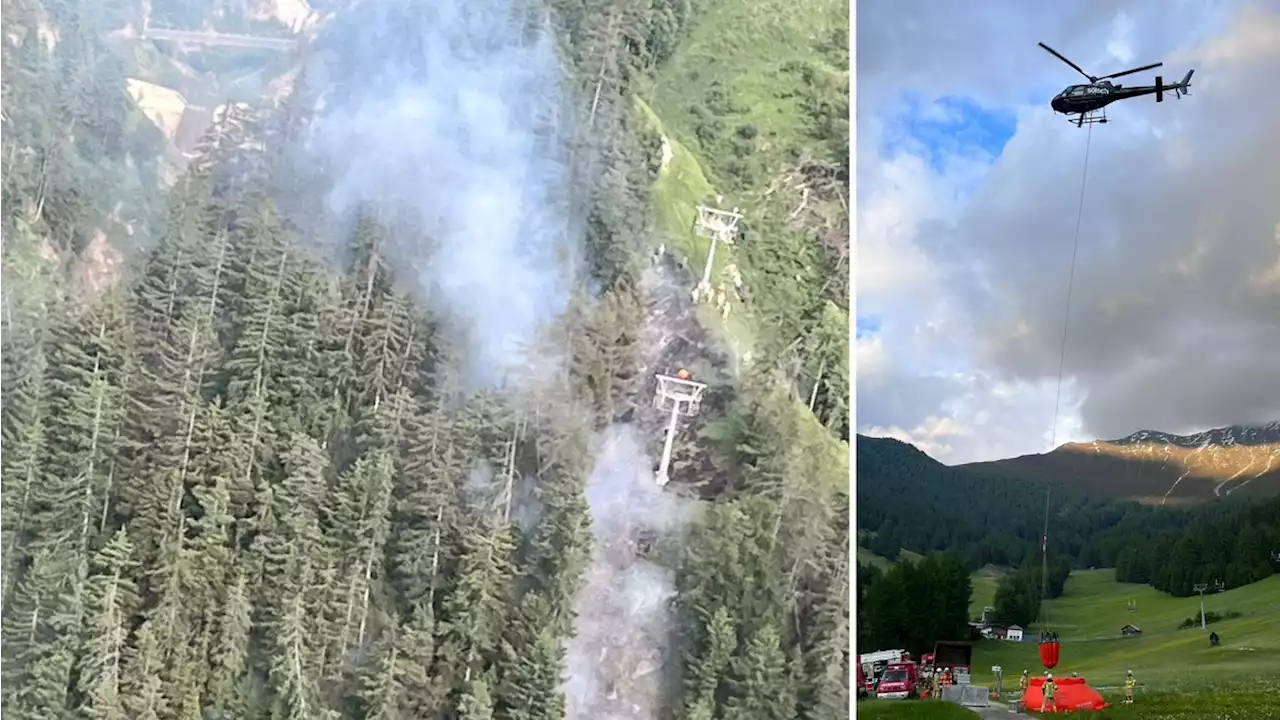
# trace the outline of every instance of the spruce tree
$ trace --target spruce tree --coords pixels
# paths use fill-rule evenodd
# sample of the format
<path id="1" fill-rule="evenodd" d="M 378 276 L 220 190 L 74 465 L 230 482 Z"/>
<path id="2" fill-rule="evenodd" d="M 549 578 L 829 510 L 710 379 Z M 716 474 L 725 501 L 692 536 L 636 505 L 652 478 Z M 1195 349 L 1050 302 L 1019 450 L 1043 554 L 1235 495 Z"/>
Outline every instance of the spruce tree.
<path id="1" fill-rule="evenodd" d="M 796 703 L 787 656 L 782 646 L 777 628 L 771 625 L 764 625 L 752 635 L 731 664 L 730 691 L 724 710 L 725 720 L 789 720 L 795 717 Z"/>

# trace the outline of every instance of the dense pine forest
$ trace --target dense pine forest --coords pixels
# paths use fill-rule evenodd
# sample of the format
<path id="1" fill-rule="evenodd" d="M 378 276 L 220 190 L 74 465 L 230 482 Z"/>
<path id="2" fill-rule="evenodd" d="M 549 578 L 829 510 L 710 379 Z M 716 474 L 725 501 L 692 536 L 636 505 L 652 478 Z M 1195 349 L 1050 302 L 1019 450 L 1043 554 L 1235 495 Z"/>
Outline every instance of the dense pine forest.
<path id="1" fill-rule="evenodd" d="M 1209 507 L 1194 513 L 1184 530 L 1131 535 L 1126 546 L 1117 557 L 1116 579 L 1121 582 L 1148 584 L 1157 589 L 1178 597 L 1192 596 L 1195 583 L 1221 581 L 1225 590 L 1240 587 L 1269 577 L 1280 570 L 1280 497 L 1235 507 Z"/>
<path id="2" fill-rule="evenodd" d="M 971 570 L 990 564 L 1005 566 L 1040 565 L 1045 516 L 1046 488 L 1013 478 L 983 475 L 942 465 L 913 447 L 894 439 L 857 437 L 858 468 L 858 528 L 865 533 L 859 542 L 882 556 L 893 558 L 903 549 L 922 554 L 949 550 L 957 553 Z M 1115 533 L 1122 530 L 1181 528 L 1187 519 L 1184 513 L 1091 498 L 1059 483 L 1051 486 L 1050 543 L 1053 549 L 1079 566 L 1113 566 L 1126 541 Z"/>
<path id="3" fill-rule="evenodd" d="M 686 1 L 554 3 L 550 16 L 564 75 L 570 201 L 584 270 L 565 287 L 565 307 L 528 339 L 519 361 L 477 372 L 476 331 L 416 282 L 433 255 L 405 257 L 404 247 L 436 247 L 392 199 L 366 200 L 349 217 L 330 217 L 333 169 L 307 149 L 312 102 L 324 89 L 302 61 L 293 91 L 276 107 L 225 106 L 170 188 L 159 188 L 155 132 L 120 89 L 129 66 L 102 43 L 121 18 L 86 0 L 6 5 L 3 370 L 3 710 L 17 718 L 588 718 L 566 698 L 567 652 L 592 611 L 580 598 L 606 543 L 590 492 L 610 432 L 632 417 L 647 450 L 662 440 L 647 417 L 654 359 L 641 344 L 653 290 L 645 275 L 653 242 L 650 189 L 661 166 L 662 143 L 637 120 L 632 93 L 680 45 L 697 13 Z M 789 360 L 714 377 L 715 416 L 701 436 L 681 436 L 674 483 L 692 519 L 661 539 L 649 557 L 624 561 L 674 576 L 670 649 L 661 657 L 662 694 L 650 718 L 847 718 L 849 578 L 847 495 L 847 365 L 815 357 L 820 383 L 798 403 Z M 844 268 L 819 264 L 821 289 L 790 293 L 770 263 L 809 231 L 766 221 L 752 229 L 764 311 L 808 328 L 834 322 L 826 308 Z M 847 127 L 814 130 L 847 182 Z M 355 14 L 316 41 L 316 53 L 344 46 L 361 26 Z M 765 347 L 787 348 L 796 324 L 764 334 Z M 105 272 L 94 239 L 127 258 Z M 360 80 L 354 73 L 322 80 L 339 94 Z M 58 43 L 42 42 L 47 27 L 58 29 Z"/>

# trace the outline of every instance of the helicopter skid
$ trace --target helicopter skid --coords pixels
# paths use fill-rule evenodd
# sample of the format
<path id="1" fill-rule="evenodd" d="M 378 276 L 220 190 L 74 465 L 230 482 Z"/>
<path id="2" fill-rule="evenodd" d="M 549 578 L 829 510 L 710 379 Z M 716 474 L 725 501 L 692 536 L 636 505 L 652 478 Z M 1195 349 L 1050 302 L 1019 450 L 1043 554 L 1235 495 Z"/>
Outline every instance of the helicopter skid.
<path id="1" fill-rule="evenodd" d="M 1087 124 L 1105 124 L 1109 122 L 1103 109 L 1082 113 L 1077 118 L 1069 118 L 1068 121 L 1078 127 L 1082 127 Z"/>

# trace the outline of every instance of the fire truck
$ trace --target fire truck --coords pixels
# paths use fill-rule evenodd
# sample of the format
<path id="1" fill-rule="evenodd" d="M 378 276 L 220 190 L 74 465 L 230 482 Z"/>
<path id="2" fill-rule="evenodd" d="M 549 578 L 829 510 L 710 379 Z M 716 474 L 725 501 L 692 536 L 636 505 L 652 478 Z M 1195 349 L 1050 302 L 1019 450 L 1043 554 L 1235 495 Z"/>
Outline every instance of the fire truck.
<path id="1" fill-rule="evenodd" d="M 882 675 L 887 667 L 891 665 L 913 662 L 910 654 L 903 649 L 877 651 L 858 655 L 857 660 L 859 685 L 858 690 L 859 696 L 875 696 Z"/>

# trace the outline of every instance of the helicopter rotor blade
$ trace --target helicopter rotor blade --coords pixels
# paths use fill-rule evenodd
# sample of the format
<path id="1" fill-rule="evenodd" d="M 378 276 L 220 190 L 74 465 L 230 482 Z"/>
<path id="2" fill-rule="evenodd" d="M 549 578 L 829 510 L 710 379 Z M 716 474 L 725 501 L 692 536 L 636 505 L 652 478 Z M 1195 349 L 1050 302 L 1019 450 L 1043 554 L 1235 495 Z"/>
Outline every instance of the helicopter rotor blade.
<path id="1" fill-rule="evenodd" d="M 1115 78 L 1160 67 L 1164 64 L 1160 62 L 1149 65 L 1104 76 L 1098 79 L 1108 79 Z"/>
<path id="2" fill-rule="evenodd" d="M 1065 63 L 1090 80 L 1090 82 L 1095 82 L 1099 79 L 1092 76 L 1087 73 L 1077 65 L 1065 57 L 1042 42 L 1040 42 L 1039 46 Z"/>

